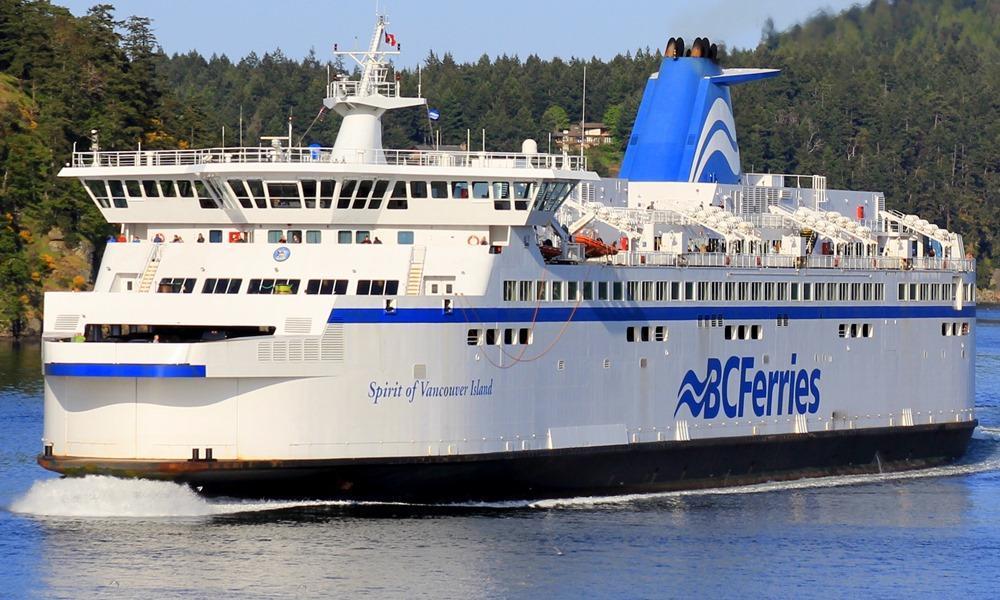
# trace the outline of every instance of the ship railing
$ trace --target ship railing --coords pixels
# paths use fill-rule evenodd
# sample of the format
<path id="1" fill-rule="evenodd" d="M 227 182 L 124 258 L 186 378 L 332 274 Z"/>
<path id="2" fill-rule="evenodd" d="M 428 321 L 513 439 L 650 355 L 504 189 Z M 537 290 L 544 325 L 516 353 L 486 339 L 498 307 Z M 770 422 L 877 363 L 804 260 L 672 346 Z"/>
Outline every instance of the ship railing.
<path id="1" fill-rule="evenodd" d="M 193 166 L 219 164 L 300 163 L 318 163 L 475 168 L 507 168 L 546 169 L 576 171 L 586 170 L 586 158 L 574 155 L 423 150 L 397 150 L 349 149 L 313 147 L 228 147 L 185 150 L 157 150 L 74 152 L 72 160 L 72 167 L 152 167 Z"/>
<path id="2" fill-rule="evenodd" d="M 362 81 L 352 80 L 337 80 L 330 83 L 327 88 L 327 96 L 334 98 L 343 98 L 359 96 L 379 95 L 392 98 L 400 95 L 400 86 L 398 81 L 370 83 L 366 86 Z"/>
<path id="3" fill-rule="evenodd" d="M 718 252 L 699 252 L 679 253 L 631 251 L 605 257 L 607 263 L 616 266 L 630 266 L 720 267 L 736 269 L 787 268 L 799 269 L 810 268 L 849 270 L 899 270 L 969 272 L 974 271 L 976 262 L 972 259 L 956 259 L 929 257 L 906 259 L 887 257 L 825 255 L 813 256 L 798 256 L 778 254 L 730 254 Z"/>

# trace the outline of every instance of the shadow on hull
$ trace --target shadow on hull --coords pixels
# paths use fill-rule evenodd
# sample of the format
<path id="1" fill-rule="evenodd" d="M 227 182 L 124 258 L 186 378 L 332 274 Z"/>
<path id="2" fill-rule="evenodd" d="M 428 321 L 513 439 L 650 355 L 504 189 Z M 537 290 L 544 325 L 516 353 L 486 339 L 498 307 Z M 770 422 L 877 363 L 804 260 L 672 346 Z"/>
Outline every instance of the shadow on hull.
<path id="1" fill-rule="evenodd" d="M 934 467 L 962 457 L 978 421 L 959 423 L 684 441 L 654 442 L 630 445 L 470 455 L 366 459 L 253 461 L 245 460 L 181 461 L 107 460 L 39 455 L 39 465 L 68 476 L 99 475 L 166 480 L 189 484 L 208 496 L 289 499 L 333 499 L 426 502 L 484 501 L 646 493 L 731 486 L 812 477 L 898 471 Z"/>

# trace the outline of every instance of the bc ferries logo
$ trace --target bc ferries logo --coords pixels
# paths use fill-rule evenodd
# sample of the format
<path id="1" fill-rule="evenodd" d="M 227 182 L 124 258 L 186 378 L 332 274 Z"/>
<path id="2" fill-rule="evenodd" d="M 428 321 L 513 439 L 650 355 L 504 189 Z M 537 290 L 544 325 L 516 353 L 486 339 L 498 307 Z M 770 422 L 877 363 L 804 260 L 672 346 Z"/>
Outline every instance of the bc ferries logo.
<path id="1" fill-rule="evenodd" d="M 273 253 L 273 259 L 278 262 L 283 262 L 290 258 L 291 253 L 289 248 L 283 246 L 276 249 Z"/>
<path id="2" fill-rule="evenodd" d="M 716 155 L 721 156 L 732 175 L 737 176 L 740 172 L 740 156 L 735 134 L 736 129 L 731 108 L 723 98 L 717 98 L 711 106 L 705 118 L 693 158 L 689 175 L 689 181 L 695 182 L 700 181 L 705 170 L 711 158 Z"/>
<path id="3" fill-rule="evenodd" d="M 749 408 L 757 417 L 814 413 L 819 410 L 821 370 L 792 369 L 767 371 L 755 369 L 755 358 L 731 356 L 724 362 L 718 358 L 708 358 L 704 380 L 693 370 L 689 370 L 685 375 L 679 388 L 675 418 L 685 405 L 694 418 L 714 419 L 722 411 L 727 418 L 741 418 Z M 791 366 L 796 365 L 797 355 L 792 353 Z"/>

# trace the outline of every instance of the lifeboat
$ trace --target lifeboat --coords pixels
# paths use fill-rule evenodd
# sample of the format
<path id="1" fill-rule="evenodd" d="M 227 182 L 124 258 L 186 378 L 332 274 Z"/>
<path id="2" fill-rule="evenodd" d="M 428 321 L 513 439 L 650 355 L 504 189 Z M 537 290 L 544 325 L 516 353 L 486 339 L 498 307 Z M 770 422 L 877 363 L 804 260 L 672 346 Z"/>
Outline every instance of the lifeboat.
<path id="1" fill-rule="evenodd" d="M 561 248 L 550 245 L 540 245 L 539 248 L 543 258 L 547 261 L 557 257 L 562 254 Z"/>
<path id="2" fill-rule="evenodd" d="M 593 258 L 610 255 L 614 255 L 618 253 L 618 249 L 598 239 L 581 234 L 577 234 L 574 238 L 575 242 L 582 245 L 585 250 L 585 256 L 588 258 Z"/>

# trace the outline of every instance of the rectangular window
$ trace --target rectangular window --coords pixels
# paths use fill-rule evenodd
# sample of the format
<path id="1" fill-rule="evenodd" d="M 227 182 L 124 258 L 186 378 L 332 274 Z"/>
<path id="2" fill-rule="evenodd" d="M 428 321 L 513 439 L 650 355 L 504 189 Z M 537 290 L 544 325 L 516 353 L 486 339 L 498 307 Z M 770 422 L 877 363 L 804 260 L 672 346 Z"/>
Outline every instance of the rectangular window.
<path id="1" fill-rule="evenodd" d="M 458 199 L 467 199 L 469 196 L 469 186 L 468 182 L 462 181 L 456 181 L 451 184 L 452 194 L 451 198 Z"/>
<path id="2" fill-rule="evenodd" d="M 735 282 L 725 282 L 725 301 L 737 301 L 736 290 L 736 286 Z"/>
<path id="3" fill-rule="evenodd" d="M 703 301 L 708 299 L 708 282 L 697 282 L 697 290 L 698 294 L 697 299 Z"/>
<path id="4" fill-rule="evenodd" d="M 304 200 L 304 204 L 306 208 L 315 208 L 316 204 L 317 186 L 317 182 L 314 180 L 303 180 L 298 183 L 301 187 Z"/>
<path id="5" fill-rule="evenodd" d="M 503 343 L 506 345 L 514 345 L 514 329 L 510 328 L 505 328 L 503 334 Z"/>
<path id="6" fill-rule="evenodd" d="M 408 208 L 406 185 L 406 181 L 398 180 L 393 186 L 387 208 L 391 210 L 402 210 Z"/>
<path id="7" fill-rule="evenodd" d="M 658 342 L 662 342 L 668 340 L 668 333 L 666 327 L 662 326 L 656 326 L 654 330 L 654 340 Z"/>
<path id="8" fill-rule="evenodd" d="M 148 180 L 144 180 L 142 183 L 143 190 L 147 198 L 156 198 L 160 196 L 156 181 Z M 135 182 L 126 181 L 126 185 L 129 190 L 130 196 L 136 196 L 139 194 L 133 194 L 133 189 L 128 185 Z M 173 194 L 163 194 L 166 195 L 173 196 Z"/>
<path id="9" fill-rule="evenodd" d="M 503 301 L 516 301 L 516 281 L 510 280 L 506 280 L 503 284 Z"/>
<path id="10" fill-rule="evenodd" d="M 374 186 L 374 180 L 361 180 L 358 185 L 353 204 L 351 206 L 352 209 L 361 209 L 365 208 Z"/>
<path id="11" fill-rule="evenodd" d="M 359 230 L 355 232 L 355 243 L 360 244 L 366 244 L 371 243 L 371 239 L 370 232 L 365 230 Z"/>
<path id="12" fill-rule="evenodd" d="M 543 301 L 547 299 L 547 283 L 544 281 L 537 281 L 535 288 L 535 299 L 538 300 Z"/>
<path id="13" fill-rule="evenodd" d="M 583 300 L 590 301 L 594 299 L 594 283 L 591 281 L 584 281 L 582 284 Z"/>
<path id="14" fill-rule="evenodd" d="M 306 230 L 306 243 L 311 244 L 316 244 L 321 243 L 322 237 L 322 232 L 319 230 Z"/>
<path id="15" fill-rule="evenodd" d="M 434 199 L 446 199 L 449 197 L 448 192 L 448 183 L 443 181 L 431 181 L 431 197 Z"/>
<path id="16" fill-rule="evenodd" d="M 404 245 L 410 245 L 414 244 L 414 231 L 397 231 L 397 244 Z"/>
<path id="17" fill-rule="evenodd" d="M 519 293 L 518 300 L 523 302 L 533 300 L 532 296 L 533 282 L 529 281 L 519 281 Z"/>
<path id="18" fill-rule="evenodd" d="M 467 345 L 471 346 L 481 345 L 480 333 L 480 329 L 469 329 L 467 332 Z"/>
<path id="19" fill-rule="evenodd" d="M 175 190 L 175 182 L 172 180 L 161 180 L 159 183 L 164 197 L 173 197 L 179 195 Z M 183 182 L 177 182 L 180 183 L 185 183 Z"/>
<path id="20" fill-rule="evenodd" d="M 671 284 L 671 300 L 676 301 L 681 300 L 681 284 L 677 281 L 673 281 Z"/>
<path id="21" fill-rule="evenodd" d="M 499 329 L 486 329 L 486 345 L 499 345 Z"/>
<path id="22" fill-rule="evenodd" d="M 575 281 L 567 282 L 567 292 L 565 298 L 566 300 L 575 301 L 579 299 L 579 282 Z"/>
<path id="23" fill-rule="evenodd" d="M 695 291 L 694 282 L 686 281 L 684 284 L 684 300 L 689 301 L 695 299 Z"/>
<path id="24" fill-rule="evenodd" d="M 624 297 L 624 289 L 623 282 L 619 281 L 614 281 L 612 284 L 612 299 L 617 301 L 621 301 Z"/>
<path id="25" fill-rule="evenodd" d="M 604 281 L 600 281 L 598 284 L 598 300 L 609 300 L 608 287 L 608 282 Z"/>
<path id="26" fill-rule="evenodd" d="M 357 180 L 346 180 L 341 184 L 337 207 L 339 209 L 346 209 L 350 208 L 352 198 L 357 187 Z"/>
<path id="27" fill-rule="evenodd" d="M 473 199 L 489 199 L 489 194 L 490 186 L 488 182 L 480 181 L 474 181 L 472 184 L 472 195 Z"/>
<path id="28" fill-rule="evenodd" d="M 369 295 L 371 291 L 371 280 L 360 280 L 357 282 L 356 293 L 358 295 Z"/>
<path id="29" fill-rule="evenodd" d="M 111 196 L 112 205 L 116 208 L 127 208 L 127 201 L 125 197 L 125 190 L 122 182 L 118 180 L 108 180 L 108 184 Z"/>
<path id="30" fill-rule="evenodd" d="M 669 282 L 665 281 L 656 281 L 655 296 L 655 300 L 661 302 L 665 301 L 669 299 Z"/>
<path id="31" fill-rule="evenodd" d="M 564 283 L 560 281 L 553 281 L 551 285 L 551 299 L 554 301 L 559 301 L 563 300 L 563 289 Z"/>
<path id="32" fill-rule="evenodd" d="M 761 300 L 762 296 L 762 284 L 759 282 L 752 282 L 750 290 L 751 294 L 751 301 L 757 301 Z"/>
<path id="33" fill-rule="evenodd" d="M 494 200 L 494 208 L 497 210 L 509 210 L 511 207 L 510 199 L 511 195 L 510 183 L 506 182 L 492 182 L 492 193 Z"/>
<path id="34" fill-rule="evenodd" d="M 372 210 L 380 208 L 387 191 L 389 182 L 386 180 L 377 180 L 371 195 L 371 199 L 368 204 L 368 209 Z"/>
<path id="35" fill-rule="evenodd" d="M 635 331 L 635 327 L 630 326 L 626 328 L 626 342 L 635 342 L 636 340 Z"/>
<path id="36" fill-rule="evenodd" d="M 284 235 L 282 230 L 269 230 L 267 233 L 267 239 L 268 243 L 284 243 Z"/>
<path id="37" fill-rule="evenodd" d="M 423 199 L 428 197 L 428 184 L 424 181 L 411 181 L 409 183 L 410 197 L 416 199 Z"/>
<path id="38" fill-rule="evenodd" d="M 515 201 L 514 206 L 516 210 L 527 210 L 529 207 L 530 199 L 533 195 L 535 185 L 535 182 L 514 182 L 514 195 Z"/>
<path id="39" fill-rule="evenodd" d="M 142 192 L 139 181 L 135 180 L 126 180 L 124 183 L 129 197 L 133 199 L 142 199 Z M 155 191 L 156 187 L 155 181 L 154 180 L 149 182 Z M 158 197 L 158 193 L 156 193 L 156 197 Z"/>
<path id="40" fill-rule="evenodd" d="M 775 301 L 775 283 L 771 282 L 766 282 L 764 285 L 764 301 Z"/>
<path id="41" fill-rule="evenodd" d="M 630 281 L 626 283 L 626 291 L 625 300 L 630 301 L 635 301 L 639 300 L 638 294 L 639 288 L 639 283 L 634 281 Z"/>
<path id="42" fill-rule="evenodd" d="M 209 230 L 209 243 L 222 243 L 223 239 L 223 234 L 222 230 L 212 229 L 214 230 Z"/>
<path id="43" fill-rule="evenodd" d="M 162 278 L 157 288 L 157 293 L 180 293 L 189 294 L 193 292 L 196 282 L 196 278 Z"/>
<path id="44" fill-rule="evenodd" d="M 800 299 L 800 286 L 798 282 L 792 282 L 790 288 L 790 294 L 791 300 L 796 301 Z"/>

